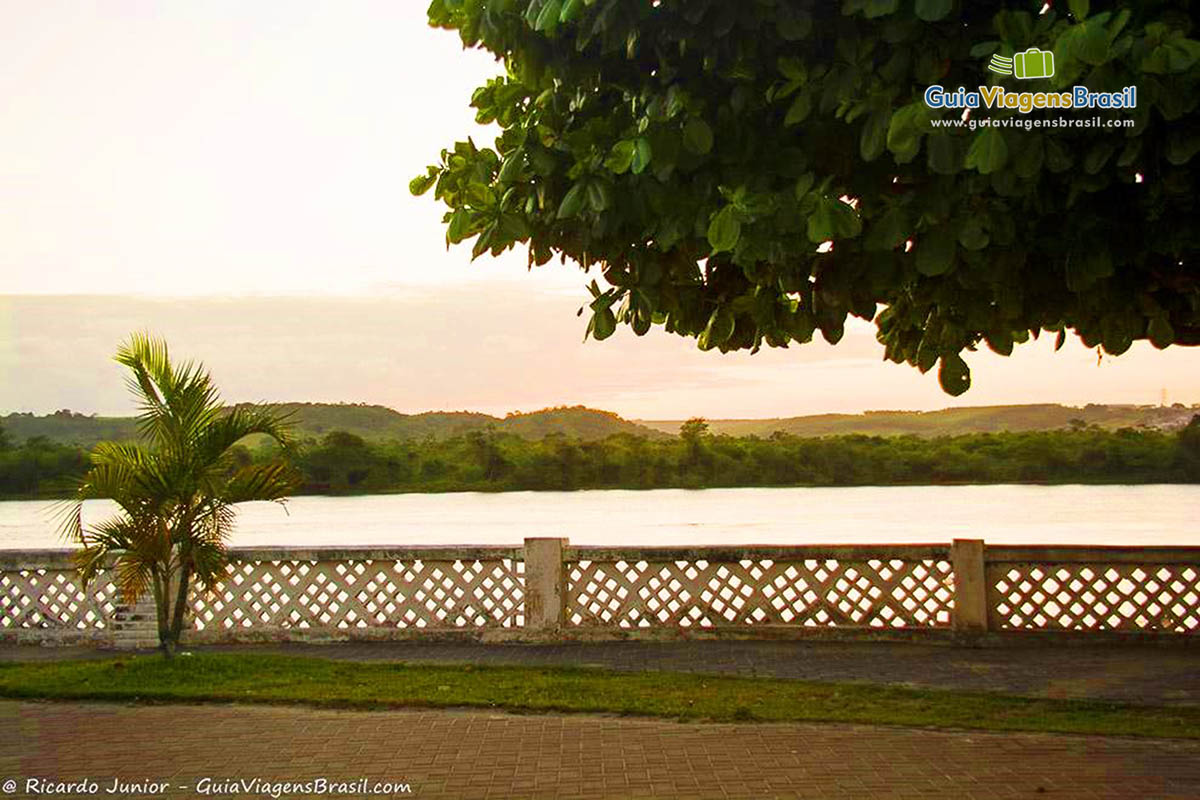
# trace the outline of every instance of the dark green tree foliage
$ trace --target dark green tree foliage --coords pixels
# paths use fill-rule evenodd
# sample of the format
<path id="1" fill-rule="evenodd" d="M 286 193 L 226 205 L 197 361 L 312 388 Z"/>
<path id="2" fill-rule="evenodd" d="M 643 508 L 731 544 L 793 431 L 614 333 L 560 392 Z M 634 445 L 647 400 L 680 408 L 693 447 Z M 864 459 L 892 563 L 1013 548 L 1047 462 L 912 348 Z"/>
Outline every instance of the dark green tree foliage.
<path id="1" fill-rule="evenodd" d="M 534 442 L 506 433 L 476 432 L 445 440 L 362 443 L 349 451 L 333 442 L 333 436 L 298 447 L 296 468 L 305 476 L 305 492 L 350 493 L 391 491 L 631 489 L 811 485 L 819 486 L 1031 482 L 1066 483 L 1120 483 L 1187 482 L 1200 480 L 1200 432 L 1200 423 L 1177 434 L 1127 428 L 1114 432 L 1092 427 L 1041 432 L 981 434 L 939 438 L 851 436 L 808 438 L 779 434 L 766 438 L 710 435 L 701 419 L 685 423 L 678 438 L 654 441 L 622 433 L 599 441 L 584 441 L 553 435 Z M 270 457 L 265 450 L 255 457 Z"/>
<path id="2" fill-rule="evenodd" d="M 1194 481 L 1200 482 L 1200 415 L 1195 415 L 1188 425 L 1179 435 L 1179 441 L 1180 459 L 1184 474 Z"/>
<path id="3" fill-rule="evenodd" d="M 1196 3 L 1140 1 L 1091 9 L 1087 0 L 1060 3 L 1041 14 L 1042 1 L 989 3 L 942 0 L 688 0 L 434 0 L 428 11 L 431 25 L 457 30 L 466 46 L 486 48 L 504 62 L 507 72 L 474 92 L 477 120 L 503 129 L 492 149 L 461 141 L 409 187 L 445 202 L 448 243 L 474 238 L 474 256 L 527 244 L 531 267 L 558 255 L 601 270 L 607 287 L 593 283 L 588 334 L 604 340 L 623 322 L 641 336 L 655 324 L 721 351 L 808 342 L 817 331 L 836 344 L 849 314 L 875 321 L 888 359 L 938 371 L 944 390 L 956 395 L 969 388 L 969 370 L 961 355 L 985 343 L 1001 355 L 1040 331 L 1076 332 L 1084 342 L 1116 356 L 1142 338 L 1159 347 L 1200 344 L 1200 277 L 1196 199 L 1200 44 L 1194 38 Z M 929 111 L 921 99 L 929 84 L 974 87 L 994 81 L 1014 89 L 1051 90 L 1080 85 L 1102 92 L 1137 86 L 1136 111 L 1096 113 L 1107 119 L 1132 116 L 1135 127 L 1115 129 L 933 128 L 931 118 L 960 116 L 961 110 Z M 986 72 L 986 60 L 1034 47 L 1054 51 L 1055 78 L 1020 82 Z M 974 118 L 1019 116 L 1018 112 L 977 109 Z M 1038 113 L 1092 116 L 1091 110 Z"/>
<path id="4" fill-rule="evenodd" d="M 52 496 L 65 493 L 73 486 L 72 481 L 82 476 L 90 464 L 88 453 L 80 448 L 50 441 L 44 437 L 32 437 L 17 447 L 0 441 L 0 496 L 15 497 L 31 497 Z"/>
<path id="5" fill-rule="evenodd" d="M 850 435 L 806 437 L 778 433 L 768 437 L 711 435 L 699 419 L 685 423 L 678 438 L 650 439 L 620 433 L 595 442 L 555 435 L 532 441 L 511 433 L 473 432 L 454 438 L 373 442 L 340 431 L 298 444 L 290 455 L 306 493 L 351 494 L 412 491 L 630 489 L 760 486 L 818 486 L 1036 482 L 1055 483 L 1184 483 L 1200 481 L 1200 419 L 1177 433 L 1128 428 L 1112 431 L 1092 426 L 1033 432 L 985 433 L 939 437 Z M 46 443 L 43 439 L 0 453 L 0 495 L 8 497 L 53 496 L 87 468 L 89 455 L 81 449 Z M 275 445 L 233 448 L 229 465 L 236 470 L 277 460 L 281 453 Z"/>

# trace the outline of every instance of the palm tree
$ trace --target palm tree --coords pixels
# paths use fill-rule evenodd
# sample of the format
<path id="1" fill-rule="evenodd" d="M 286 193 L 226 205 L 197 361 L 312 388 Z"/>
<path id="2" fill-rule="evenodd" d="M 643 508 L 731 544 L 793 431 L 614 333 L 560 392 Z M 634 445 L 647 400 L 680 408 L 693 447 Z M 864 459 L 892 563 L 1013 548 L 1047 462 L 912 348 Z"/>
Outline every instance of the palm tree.
<path id="1" fill-rule="evenodd" d="M 102 442 L 91 452 L 91 466 L 64 507 L 63 532 L 80 545 L 76 565 L 85 584 L 111 564 L 124 601 L 133 602 L 149 589 L 155 598 L 160 648 L 169 659 L 177 649 L 193 583 L 212 589 L 226 574 L 227 554 L 225 545 L 235 521 L 236 503 L 261 500 L 282 502 L 298 485 L 293 472 L 281 462 L 237 466 L 230 451 L 234 444 L 250 434 L 267 434 L 285 447 L 288 443 L 287 421 L 268 408 L 240 406 L 226 410 L 208 372 L 196 362 L 172 365 L 165 342 L 137 333 L 119 348 L 115 360 L 129 369 L 128 385 L 140 402 L 139 430 L 146 445 Z M 120 506 L 116 517 L 85 528 L 81 514 L 84 500 L 108 497 Z"/>

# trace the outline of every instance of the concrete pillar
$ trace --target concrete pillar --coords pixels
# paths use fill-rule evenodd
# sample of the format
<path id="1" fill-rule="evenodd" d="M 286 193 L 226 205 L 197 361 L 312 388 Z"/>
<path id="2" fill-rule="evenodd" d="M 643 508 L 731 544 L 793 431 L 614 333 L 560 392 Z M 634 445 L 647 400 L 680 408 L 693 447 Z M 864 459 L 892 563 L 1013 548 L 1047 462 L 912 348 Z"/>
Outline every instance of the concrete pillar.
<path id="1" fill-rule="evenodd" d="M 986 632 L 988 627 L 987 592 L 984 563 L 984 541 L 980 539 L 954 539 L 951 550 L 951 557 L 955 588 L 955 610 L 953 618 L 953 626 L 956 631 L 973 632 Z"/>
<path id="2" fill-rule="evenodd" d="M 568 544 L 567 538 L 526 538 L 524 542 L 525 572 L 525 630 L 548 632 L 559 630 L 564 623 L 566 589 L 564 551 Z"/>

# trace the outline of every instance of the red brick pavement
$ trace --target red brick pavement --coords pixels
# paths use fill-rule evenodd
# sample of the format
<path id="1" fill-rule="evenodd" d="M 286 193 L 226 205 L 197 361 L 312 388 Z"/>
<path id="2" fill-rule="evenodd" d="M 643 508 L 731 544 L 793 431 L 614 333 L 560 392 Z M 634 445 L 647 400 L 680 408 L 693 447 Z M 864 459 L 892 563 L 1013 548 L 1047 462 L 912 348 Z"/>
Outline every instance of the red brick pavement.
<path id="1" fill-rule="evenodd" d="M 300 781 L 324 776 L 334 781 L 409 782 L 414 798 L 835 798 L 895 797 L 1200 798 L 1200 742 L 1035 734 L 1003 734 L 827 724 L 691 724 L 597 716 L 525 716 L 469 711 L 330 711 L 280 707 L 132 705 L 0 702 L 0 782 L 16 779 L 22 797 L 27 779 L 97 780 L 102 797 L 115 778 L 170 781 L 168 792 L 138 795 L 175 798 L 236 796 L 199 793 L 201 779 L 255 778 Z"/>

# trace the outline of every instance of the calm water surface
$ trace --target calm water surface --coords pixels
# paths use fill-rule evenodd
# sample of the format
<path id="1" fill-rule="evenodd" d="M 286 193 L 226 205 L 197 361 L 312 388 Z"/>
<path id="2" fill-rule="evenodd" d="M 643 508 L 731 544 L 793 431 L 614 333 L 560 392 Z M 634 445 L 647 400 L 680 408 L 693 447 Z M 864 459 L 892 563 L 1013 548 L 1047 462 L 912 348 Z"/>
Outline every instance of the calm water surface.
<path id="1" fill-rule="evenodd" d="M 575 544 L 631 545 L 865 543 L 946 542 L 956 537 L 978 537 L 993 543 L 1038 543 L 1200 545 L 1200 485 L 1100 486 L 997 486 L 932 487 L 766 488 L 687 490 L 410 494 L 349 497 L 301 496 L 288 501 L 287 510 L 269 502 L 243 505 L 233 545 L 519 544 L 527 536 L 566 536 Z M 0 549 L 64 547 L 54 532 L 53 504 L 45 501 L 0 501 Z M 101 520 L 116 507 L 108 501 L 89 501 L 85 506 L 85 523 Z"/>

